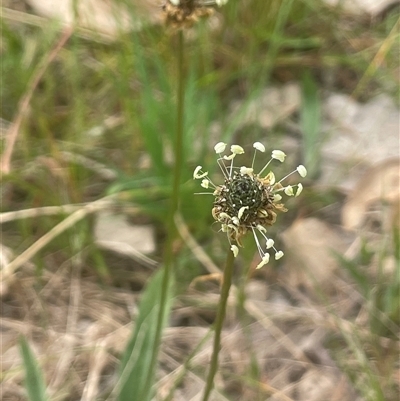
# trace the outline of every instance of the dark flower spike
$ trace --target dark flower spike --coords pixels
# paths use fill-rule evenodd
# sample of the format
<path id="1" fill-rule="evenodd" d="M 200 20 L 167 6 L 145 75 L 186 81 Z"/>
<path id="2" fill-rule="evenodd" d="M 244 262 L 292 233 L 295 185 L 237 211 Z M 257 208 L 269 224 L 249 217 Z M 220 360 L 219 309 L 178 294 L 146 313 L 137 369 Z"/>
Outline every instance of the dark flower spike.
<path id="1" fill-rule="evenodd" d="M 208 17 L 213 14 L 215 6 L 220 7 L 227 3 L 228 0 L 166 0 L 162 6 L 164 12 L 166 24 L 178 29 L 190 27 L 201 18 Z"/>
<path id="2" fill-rule="evenodd" d="M 269 250 L 274 251 L 276 261 L 284 255 L 282 251 L 275 248 L 274 241 L 266 235 L 268 226 L 272 226 L 276 220 L 277 213 L 288 211 L 281 202 L 282 194 L 297 197 L 302 191 L 303 187 L 301 183 L 294 185 L 283 186 L 282 182 L 291 175 L 297 172 L 301 177 L 305 177 L 307 173 L 306 168 L 300 164 L 296 169 L 277 182 L 274 174 L 271 170 L 265 177 L 260 176 L 274 159 L 284 163 L 286 154 L 280 150 L 273 150 L 270 159 L 258 174 L 254 174 L 254 164 L 257 151 L 264 153 L 266 148 L 259 141 L 253 144 L 255 151 L 251 167 L 234 167 L 234 160 L 236 156 L 244 153 L 244 149 L 238 145 L 232 145 L 230 149 L 231 154 L 223 155 L 227 144 L 220 142 L 215 145 L 214 149 L 218 156 L 217 162 L 224 177 L 224 184 L 216 185 L 208 178 L 208 172 L 204 172 L 201 165 L 195 168 L 193 176 L 194 179 L 201 179 L 201 186 L 206 189 L 213 189 L 214 202 L 212 213 L 215 220 L 221 224 L 221 231 L 226 233 L 234 256 L 238 255 L 239 249 L 237 245 L 241 246 L 241 239 L 247 232 L 252 231 L 261 260 L 256 268 L 260 268 L 269 262 L 270 256 Z M 260 241 L 265 241 L 265 246 L 262 246 Z"/>

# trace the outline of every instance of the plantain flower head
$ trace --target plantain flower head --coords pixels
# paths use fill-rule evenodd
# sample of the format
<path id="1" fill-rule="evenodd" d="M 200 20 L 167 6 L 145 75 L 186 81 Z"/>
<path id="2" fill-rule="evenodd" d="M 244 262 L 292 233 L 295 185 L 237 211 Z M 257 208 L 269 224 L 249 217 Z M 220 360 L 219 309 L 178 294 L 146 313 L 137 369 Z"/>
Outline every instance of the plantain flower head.
<path id="1" fill-rule="evenodd" d="M 206 18 L 212 15 L 215 7 L 220 7 L 226 4 L 228 0 L 165 0 L 162 7 L 164 12 L 165 20 L 166 24 L 174 28 L 179 29 L 190 27 L 201 18 Z"/>
<path id="2" fill-rule="evenodd" d="M 201 184 L 203 188 L 212 189 L 214 198 L 212 216 L 221 226 L 220 230 L 226 233 L 234 256 L 238 255 L 239 249 L 237 245 L 242 246 L 241 240 L 248 232 L 252 232 L 261 260 L 256 268 L 260 268 L 268 263 L 270 259 L 270 252 L 274 252 L 274 257 L 276 261 L 285 256 L 283 252 L 275 247 L 274 240 L 267 236 L 267 228 L 275 223 L 278 213 L 288 211 L 281 201 L 283 195 L 297 197 L 303 190 L 302 183 L 283 186 L 282 182 L 293 174 L 298 173 L 301 177 L 305 177 L 307 173 L 306 168 L 300 165 L 293 171 L 277 181 L 274 174 L 271 170 L 265 175 L 263 174 L 273 160 L 284 162 L 286 155 L 282 150 L 273 150 L 270 159 L 263 167 L 258 174 L 254 174 L 254 164 L 257 151 L 265 153 L 265 146 L 259 142 L 255 142 L 253 146 L 255 150 L 251 167 L 234 167 L 234 161 L 235 157 L 244 153 L 244 149 L 237 144 L 230 147 L 231 155 L 223 155 L 227 144 L 220 142 L 215 145 L 214 149 L 218 156 L 217 162 L 224 177 L 224 184 L 216 185 L 208 178 L 208 172 L 203 172 L 201 166 L 196 167 L 192 178 L 202 180 Z"/>

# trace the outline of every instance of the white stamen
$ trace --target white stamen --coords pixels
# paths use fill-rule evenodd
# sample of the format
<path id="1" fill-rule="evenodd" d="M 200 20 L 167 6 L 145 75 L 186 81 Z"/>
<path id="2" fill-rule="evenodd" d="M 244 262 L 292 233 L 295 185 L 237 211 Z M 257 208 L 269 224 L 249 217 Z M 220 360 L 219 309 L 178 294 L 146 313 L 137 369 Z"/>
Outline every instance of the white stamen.
<path id="1" fill-rule="evenodd" d="M 247 209 L 249 209 L 249 207 L 247 206 L 243 207 L 242 207 L 239 209 L 238 216 L 239 221 L 243 215 L 244 211 Z"/>
<path id="2" fill-rule="evenodd" d="M 203 179 L 201 183 L 201 186 L 204 188 L 208 189 L 209 187 L 209 183 L 211 182 L 207 179 Z"/>
<path id="3" fill-rule="evenodd" d="M 240 223 L 240 221 L 238 217 L 234 216 L 233 218 L 232 216 L 232 220 L 233 224 L 235 224 L 237 227 Z"/>
<path id="4" fill-rule="evenodd" d="M 237 145 L 232 145 L 231 148 L 231 152 L 235 154 L 243 154 L 244 152 L 244 150 L 241 146 Z"/>
<path id="5" fill-rule="evenodd" d="M 254 228 L 252 226 L 252 230 L 255 242 L 259 253 L 262 258 L 265 253 L 262 249 L 261 245 L 260 244 Z"/>
<path id="6" fill-rule="evenodd" d="M 218 142 L 220 143 L 217 143 L 214 147 L 215 152 L 218 154 L 223 153 L 225 150 L 227 144 L 222 142 Z"/>
<path id="7" fill-rule="evenodd" d="M 293 187 L 290 185 L 289 185 L 285 187 L 284 191 L 287 196 L 293 196 L 294 194 Z"/>
<path id="8" fill-rule="evenodd" d="M 257 225 L 256 227 L 261 233 L 265 233 L 267 232 L 266 228 L 260 225 Z"/>
<path id="9" fill-rule="evenodd" d="M 233 253 L 234 257 L 236 258 L 239 252 L 239 250 L 237 246 L 236 245 L 232 245 L 231 248 L 230 248 Z"/>
<path id="10" fill-rule="evenodd" d="M 266 242 L 266 248 L 269 249 L 273 247 L 274 245 L 274 240 L 272 239 L 268 239 Z"/>
<path id="11" fill-rule="evenodd" d="M 297 171 L 300 175 L 300 176 L 304 178 L 307 174 L 307 170 L 306 169 L 303 165 L 299 165 L 296 169 Z"/>
<path id="12" fill-rule="evenodd" d="M 296 170 L 293 171 L 285 176 L 281 179 L 280 179 L 278 183 L 280 183 L 296 172 Z"/>
<path id="13" fill-rule="evenodd" d="M 271 170 L 271 172 L 269 172 L 267 176 L 265 178 L 269 181 L 269 185 L 274 185 L 276 181 L 276 179 L 274 174 Z"/>
<path id="14" fill-rule="evenodd" d="M 224 159 L 227 160 L 231 160 L 230 170 L 229 173 L 229 177 L 232 177 L 233 165 L 233 161 L 234 157 L 238 154 L 242 154 L 244 153 L 244 149 L 241 146 L 237 145 L 232 145 L 230 149 L 231 149 L 232 154 L 228 156 L 224 156 Z"/>
<path id="15" fill-rule="evenodd" d="M 270 256 L 267 252 L 262 258 L 261 262 L 257 265 L 256 269 L 259 269 L 265 265 L 269 262 Z"/>
<path id="16" fill-rule="evenodd" d="M 279 150 L 274 150 L 272 151 L 272 155 L 271 157 L 280 161 L 281 162 L 283 162 L 285 159 L 286 155 L 283 151 Z"/>
<path id="17" fill-rule="evenodd" d="M 217 162 L 223 174 L 225 179 L 226 179 L 230 176 L 229 175 L 227 168 L 224 163 L 223 164 L 222 158 L 218 158 L 220 159 L 217 159 Z"/>
<path id="18" fill-rule="evenodd" d="M 261 175 L 264 171 L 269 165 L 273 159 L 271 158 L 268 162 L 262 169 L 258 174 L 258 175 L 262 176 Z"/>
<path id="19" fill-rule="evenodd" d="M 303 189 L 303 186 L 300 182 L 297 187 L 297 189 L 295 197 L 298 197 L 301 193 Z"/>
<path id="20" fill-rule="evenodd" d="M 252 169 L 254 168 L 247 168 L 249 167 L 242 166 L 240 169 L 240 173 L 243 175 L 247 174 L 247 175 L 251 176 L 252 175 L 254 170 Z"/>
<path id="21" fill-rule="evenodd" d="M 236 227 L 236 226 L 232 224 L 229 224 L 226 226 L 230 229 L 234 230 L 237 236 L 238 232 L 238 227 Z"/>
<path id="22" fill-rule="evenodd" d="M 197 166 L 195 170 L 194 169 L 193 178 L 195 179 L 199 179 L 203 178 L 208 175 L 208 172 L 207 172 L 200 174 L 199 175 L 200 170 L 201 172 L 202 166 Z"/>
<path id="23" fill-rule="evenodd" d="M 284 253 L 281 251 L 279 251 L 275 253 L 275 260 L 278 260 L 284 256 Z"/>
<path id="24" fill-rule="evenodd" d="M 225 212 L 221 212 L 218 217 L 219 221 L 221 219 L 225 219 L 230 220 L 230 216 L 226 213 Z"/>
<path id="25" fill-rule="evenodd" d="M 253 145 L 253 146 L 255 149 L 260 151 L 261 152 L 265 152 L 265 147 L 262 143 L 258 142 L 255 142 Z"/>
<path id="26" fill-rule="evenodd" d="M 223 159 L 227 160 L 231 160 L 237 155 L 234 153 L 230 154 L 232 155 L 226 156 L 227 155 L 223 156 Z"/>

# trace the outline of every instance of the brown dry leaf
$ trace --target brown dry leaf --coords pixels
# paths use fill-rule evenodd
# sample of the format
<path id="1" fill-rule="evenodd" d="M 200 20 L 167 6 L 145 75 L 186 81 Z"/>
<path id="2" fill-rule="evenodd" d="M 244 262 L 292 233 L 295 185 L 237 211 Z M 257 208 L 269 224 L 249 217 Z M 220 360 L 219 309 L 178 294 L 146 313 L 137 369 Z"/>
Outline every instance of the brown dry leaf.
<path id="1" fill-rule="evenodd" d="M 327 224 L 315 218 L 299 219 L 281 235 L 285 244 L 287 257 L 285 266 L 286 268 L 284 279 L 286 283 L 290 286 L 296 287 L 301 286 L 308 290 L 311 294 L 315 292 L 315 288 L 321 289 L 329 293 L 334 290 L 335 280 L 332 279 L 337 268 L 337 262 L 334 256 L 334 251 L 339 252 L 343 252 L 346 246 L 344 238 L 336 231 Z"/>
<path id="2" fill-rule="evenodd" d="M 390 159 L 367 170 L 357 183 L 354 189 L 349 196 L 347 201 L 342 210 L 342 218 L 343 226 L 347 229 L 354 229 L 360 226 L 370 206 L 379 201 L 383 201 L 392 205 L 394 210 L 400 201 L 400 159 Z"/>
<path id="3" fill-rule="evenodd" d="M 13 258 L 14 256 L 12 250 L 4 245 L 0 243 L 0 270 L 7 266 Z"/>
<path id="4" fill-rule="evenodd" d="M 11 261 L 14 257 L 13 251 L 9 248 L 5 246 L 2 244 L 0 244 L 0 276 L 3 276 L 3 270 Z M 1 279 L 0 286 L 0 294 L 3 294 L 7 293 L 8 289 L 8 285 L 2 280 Z"/>
<path id="5" fill-rule="evenodd" d="M 357 14 L 369 13 L 372 16 L 376 16 L 392 5 L 398 3 L 398 0 L 323 0 L 328 4 L 334 6 L 340 5 L 345 10 L 352 13 Z"/>
<path id="6" fill-rule="evenodd" d="M 161 8 L 157 6 L 156 1 L 149 0 L 135 1 L 135 5 L 138 15 L 133 21 L 127 9 L 122 4 L 112 0 L 77 0 L 78 26 L 95 31 L 110 40 L 114 39 L 119 32 L 125 32 L 131 30 L 140 30 L 142 25 L 145 20 L 154 22 L 161 19 Z M 38 15 L 59 20 L 64 24 L 69 25 L 74 25 L 74 0 L 26 0 Z"/>
<path id="7" fill-rule="evenodd" d="M 324 367 L 318 370 L 311 370 L 305 373 L 298 386 L 297 394 L 298 398 L 295 400 L 302 401 L 315 401 L 328 400 L 333 401 L 354 400 L 354 394 L 350 395 L 348 393 L 350 388 L 343 375 L 339 377 L 337 377 Z"/>
<path id="8" fill-rule="evenodd" d="M 154 265 L 154 262 L 144 255 L 155 252 L 154 230 L 152 226 L 148 225 L 133 225 L 128 222 L 126 216 L 121 214 L 119 215 L 106 212 L 98 214 L 95 227 L 95 241 L 98 246 L 139 260 L 147 264 Z"/>
<path id="9" fill-rule="evenodd" d="M 296 83 L 289 83 L 281 87 L 269 87 L 262 91 L 262 93 L 256 99 L 252 100 L 249 104 L 244 106 L 242 101 L 236 101 L 232 106 L 232 116 L 237 116 L 243 107 L 245 107 L 245 111 L 240 121 L 242 125 L 255 123 L 266 129 L 273 127 L 274 125 L 288 117 L 299 109 L 301 102 L 301 93 L 299 85 Z"/>
<path id="10" fill-rule="evenodd" d="M 388 95 L 380 95 L 363 104 L 356 101 L 349 96 L 341 94 L 330 94 L 324 102 L 324 130 L 329 138 L 324 141 L 321 151 L 324 162 L 322 166 L 322 173 L 319 183 L 323 185 L 331 186 L 335 185 L 344 191 L 351 191 L 360 177 L 368 167 L 392 157 L 399 157 L 400 149 L 400 124 L 399 109 Z"/>

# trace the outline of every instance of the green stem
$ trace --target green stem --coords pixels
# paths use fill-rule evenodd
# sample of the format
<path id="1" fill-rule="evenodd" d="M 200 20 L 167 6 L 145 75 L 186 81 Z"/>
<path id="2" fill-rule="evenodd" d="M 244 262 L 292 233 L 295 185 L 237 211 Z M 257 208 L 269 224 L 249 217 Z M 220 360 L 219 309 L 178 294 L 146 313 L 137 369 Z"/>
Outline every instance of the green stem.
<path id="1" fill-rule="evenodd" d="M 207 401 L 213 388 L 214 378 L 218 368 L 218 357 L 220 349 L 220 342 L 222 329 L 226 312 L 226 307 L 230 289 L 232 281 L 234 257 L 233 252 L 229 249 L 227 254 L 225 267 L 223 275 L 223 280 L 215 324 L 215 335 L 214 339 L 213 352 L 211 360 L 209 373 L 207 379 L 204 395 L 202 400 Z"/>
<path id="2" fill-rule="evenodd" d="M 167 222 L 167 228 L 168 232 L 164 252 L 164 272 L 161 289 L 159 309 L 158 312 L 156 332 L 154 342 L 152 359 L 145 389 L 150 389 L 153 381 L 153 373 L 156 366 L 159 346 L 160 345 L 163 326 L 166 310 L 167 300 L 170 284 L 173 277 L 173 243 L 177 235 L 177 230 L 175 224 L 174 219 L 179 207 L 180 184 L 183 161 L 184 112 L 184 39 L 183 32 L 179 31 L 178 36 L 177 65 L 178 74 L 177 97 L 177 118 L 176 135 L 174 143 L 174 149 L 175 161 L 173 169 L 173 188 Z"/>
<path id="3" fill-rule="evenodd" d="M 180 181 L 183 161 L 183 148 L 184 126 L 184 97 L 185 93 L 184 76 L 184 40 L 183 31 L 180 29 L 178 36 L 178 61 L 178 82 L 177 95 L 178 99 L 177 104 L 177 134 L 175 140 L 175 157 L 174 174 L 173 193 L 172 212 L 169 223 L 175 228 L 174 217 L 178 209 Z"/>

